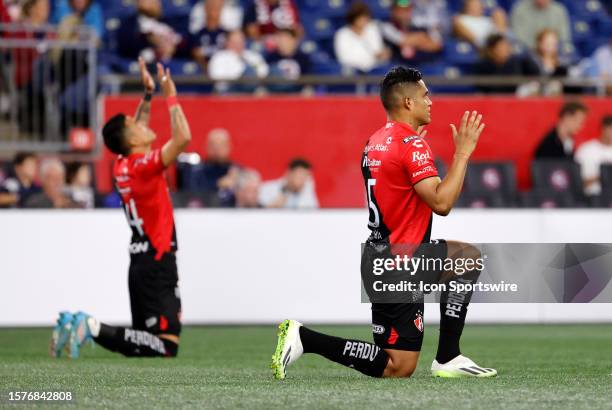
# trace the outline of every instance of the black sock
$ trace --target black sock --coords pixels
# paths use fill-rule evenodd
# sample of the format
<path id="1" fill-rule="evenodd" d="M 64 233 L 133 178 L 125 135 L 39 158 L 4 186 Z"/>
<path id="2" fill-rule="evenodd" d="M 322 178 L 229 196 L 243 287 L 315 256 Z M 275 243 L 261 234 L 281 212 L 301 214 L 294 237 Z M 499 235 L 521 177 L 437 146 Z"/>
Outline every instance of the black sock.
<path id="1" fill-rule="evenodd" d="M 330 360 L 348 367 L 353 368 L 362 373 L 374 377 L 382 377 L 383 373 L 388 361 L 388 355 L 383 349 L 373 344 L 361 341 L 357 341 L 344 339 L 319 333 L 302 326 L 300 329 L 300 337 L 304 349 L 304 353 L 313 353 L 318 354 Z"/>
<path id="2" fill-rule="evenodd" d="M 440 323 L 440 330 L 436 360 L 440 363 L 446 363 L 461 354 L 459 344 L 466 318 L 469 303 L 473 292 L 451 292 L 447 285 L 447 290 L 442 293 L 440 303 L 440 312 L 441 316 Z M 453 280 L 460 284 L 471 284 L 475 283 L 481 271 L 471 271 Z"/>
<path id="3" fill-rule="evenodd" d="M 112 351 L 121 353 L 126 356 L 131 357 L 175 357 L 178 352 L 178 345 L 170 340 L 164 339 L 145 331 L 128 328 L 111 326 L 101 323 L 99 334 L 93 339 L 103 347 Z"/>

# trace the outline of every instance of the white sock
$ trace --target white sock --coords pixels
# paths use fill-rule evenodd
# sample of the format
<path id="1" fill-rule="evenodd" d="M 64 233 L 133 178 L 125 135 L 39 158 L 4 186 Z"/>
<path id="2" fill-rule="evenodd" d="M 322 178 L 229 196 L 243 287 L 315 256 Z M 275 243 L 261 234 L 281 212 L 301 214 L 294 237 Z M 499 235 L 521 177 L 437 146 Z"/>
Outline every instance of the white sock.
<path id="1" fill-rule="evenodd" d="M 101 325 L 99 321 L 93 317 L 89 317 L 87 320 L 87 323 L 89 327 L 91 333 L 93 337 L 98 337 L 100 330 Z"/>

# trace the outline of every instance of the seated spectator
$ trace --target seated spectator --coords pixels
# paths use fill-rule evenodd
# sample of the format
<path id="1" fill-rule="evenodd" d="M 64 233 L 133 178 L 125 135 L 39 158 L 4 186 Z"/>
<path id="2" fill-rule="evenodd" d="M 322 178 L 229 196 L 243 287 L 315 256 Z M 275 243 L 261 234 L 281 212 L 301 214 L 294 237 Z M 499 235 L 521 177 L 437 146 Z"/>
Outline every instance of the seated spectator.
<path id="1" fill-rule="evenodd" d="M 315 190 L 314 181 L 311 172 L 311 166 L 309 162 L 300 158 L 296 158 L 291 161 L 285 176 L 279 179 L 266 182 L 262 184 L 259 196 L 259 201 L 265 208 L 286 208 L 297 209 L 318 208 L 319 205 Z"/>
<path id="2" fill-rule="evenodd" d="M 483 53 L 483 58 L 475 65 L 475 73 L 479 75 L 488 76 L 532 76 L 538 74 L 538 69 L 532 59 L 519 56 L 513 55 L 511 44 L 505 36 L 501 34 L 493 34 L 487 39 Z M 495 93 L 514 92 L 517 87 L 508 85 L 493 86 L 486 86 L 480 87 L 482 91 Z"/>
<path id="3" fill-rule="evenodd" d="M 235 197 L 234 193 L 240 172 L 240 166 L 231 161 L 231 141 L 230 136 L 227 130 L 221 128 L 217 128 L 210 131 L 207 138 L 205 161 L 203 163 L 197 178 L 197 183 L 198 189 L 202 192 L 215 195 L 213 202 L 222 207 L 230 207 L 235 205 Z"/>
<path id="4" fill-rule="evenodd" d="M 487 38 L 491 35 L 497 33 L 506 33 L 507 29 L 507 19 L 506 14 L 502 8 L 495 8 L 492 12 L 490 16 L 485 15 L 485 10 L 481 0 L 465 0 L 462 13 L 456 15 L 453 19 L 453 27 L 455 35 L 459 38 L 467 41 L 479 48 L 484 46 Z"/>
<path id="5" fill-rule="evenodd" d="M 37 171 L 37 158 L 33 153 L 24 152 L 16 154 L 13 160 L 13 169 L 9 177 L 4 180 L 0 186 L 0 207 L 23 207 L 28 198 L 33 194 L 40 192 L 41 188 L 35 182 Z"/>
<path id="6" fill-rule="evenodd" d="M 83 25 L 87 26 L 93 29 L 98 39 L 102 39 L 104 34 L 104 18 L 100 4 L 95 0 L 60 0 L 55 3 L 55 7 L 52 16 L 51 23 L 59 25 L 58 31 L 63 32 L 70 32 L 70 37 L 74 37 L 74 28 Z"/>
<path id="7" fill-rule="evenodd" d="M 391 52 L 384 44 L 380 28 L 372 19 L 369 7 L 363 2 L 357 1 L 351 4 L 346 16 L 347 24 L 336 32 L 334 38 L 334 47 L 336 56 L 340 64 L 346 67 L 359 70 L 363 72 L 369 72 L 378 66 L 387 62 L 391 56 Z"/>
<path id="8" fill-rule="evenodd" d="M 536 47 L 536 35 L 546 28 L 554 28 L 557 32 L 560 38 L 563 43 L 571 43 L 571 26 L 567 10 L 564 5 L 557 1 L 553 0 L 520 0 L 513 6 L 511 14 L 511 27 L 517 38 L 532 50 Z"/>
<path id="9" fill-rule="evenodd" d="M 412 21 L 414 26 L 425 30 L 429 33 L 438 32 L 440 36 L 450 34 L 450 18 L 446 0 L 409 0 L 414 5 Z"/>
<path id="10" fill-rule="evenodd" d="M 205 23 L 199 31 L 191 35 L 191 48 L 193 57 L 200 65 L 204 71 L 210 59 L 214 53 L 224 48 L 227 36 L 227 32 L 222 26 L 221 20 L 224 0 L 207 0 L 204 5 L 205 15 Z"/>
<path id="11" fill-rule="evenodd" d="M 275 35 L 275 39 L 276 47 L 274 51 L 266 55 L 266 61 L 270 68 L 270 74 L 290 80 L 298 79 L 301 75 L 306 74 L 310 71 L 310 61 L 308 56 L 299 49 L 299 40 L 295 31 L 288 29 L 280 29 Z M 295 86 L 276 86 L 278 91 L 296 91 Z"/>
<path id="12" fill-rule="evenodd" d="M 66 195 L 65 180 L 65 168 L 61 161 L 57 159 L 47 159 L 42 162 L 40 170 L 42 188 L 42 192 L 30 195 L 23 205 L 27 208 L 78 208 L 79 206 Z"/>
<path id="13" fill-rule="evenodd" d="M 602 126 L 601 135 L 600 139 L 594 139 L 583 144 L 577 149 L 575 156 L 575 160 L 580 164 L 585 194 L 588 195 L 599 195 L 602 190 L 600 179 L 601 164 L 612 164 L 612 115 L 608 115 L 603 118 L 601 126 Z M 612 187 L 607 187 L 608 189 L 612 189 Z"/>
<path id="14" fill-rule="evenodd" d="M 246 34 L 250 40 L 259 41 L 281 29 L 292 29 L 301 37 L 303 29 L 299 21 L 299 12 L 293 0 L 251 0 L 251 3 L 245 8 L 244 27 Z"/>
<path id="15" fill-rule="evenodd" d="M 253 170 L 245 170 L 240 173 L 237 183 L 236 191 L 235 195 L 236 199 L 236 208 L 260 208 L 262 207 L 259 201 L 259 191 L 261 183 L 261 178 L 257 172 Z"/>
<path id="16" fill-rule="evenodd" d="M 612 36 L 607 43 L 596 49 L 589 62 L 589 66 L 584 74 L 588 75 L 589 77 L 596 78 L 606 81 L 612 81 Z M 612 85 L 607 85 L 606 91 L 608 95 L 612 95 Z"/>
<path id="17" fill-rule="evenodd" d="M 90 209 L 94 208 L 95 194 L 92 185 L 92 178 L 91 169 L 88 164 L 80 162 L 73 162 L 66 165 L 66 181 L 67 185 L 66 193 L 71 199 L 74 202 L 82 208 Z"/>
<path id="18" fill-rule="evenodd" d="M 136 4 L 137 10 L 136 14 L 123 19 L 117 33 L 119 54 L 126 58 L 135 58 L 141 56 L 149 63 L 156 60 L 167 61 L 185 52 L 187 43 L 186 29 L 174 28 L 171 21 L 163 18 L 161 0 L 137 0 Z"/>
<path id="19" fill-rule="evenodd" d="M 245 38 L 243 32 L 237 30 L 229 33 L 226 43 L 225 49 L 215 52 L 210 60 L 208 68 L 209 77 L 215 80 L 233 80 L 248 76 L 265 77 L 268 75 L 269 69 L 263 57 L 258 53 L 252 50 L 246 49 Z"/>
<path id="20" fill-rule="evenodd" d="M 576 135 L 583 127 L 587 113 L 587 107 L 580 102 L 568 102 L 563 105 L 560 111 L 558 121 L 554 128 L 545 136 L 537 148 L 535 154 L 535 159 L 544 159 L 565 160 L 572 161 L 574 156 L 574 139 Z"/>
<path id="21" fill-rule="evenodd" d="M 227 32 L 242 29 L 243 11 L 239 1 L 235 0 L 200 0 L 192 7 L 189 18 L 189 32 L 193 34 L 197 33 L 207 26 L 207 12 L 206 8 L 208 3 L 214 3 L 221 4 L 220 21 L 220 27 Z"/>
<path id="22" fill-rule="evenodd" d="M 550 29 L 546 29 L 538 33 L 536 47 L 533 54 L 534 60 L 539 70 L 538 74 L 547 77 L 566 77 L 568 74 L 568 66 L 564 63 L 559 55 L 559 39 L 556 31 Z M 541 93 L 544 95 L 558 95 L 563 93 L 563 86 L 561 82 L 553 80 L 547 83 Z"/>
<path id="23" fill-rule="evenodd" d="M 390 45 L 394 59 L 400 60 L 409 60 L 413 62 L 427 59 L 425 55 L 439 52 L 443 46 L 443 41 L 440 33 L 436 30 L 429 32 L 425 29 L 419 28 L 413 25 L 412 19 L 414 4 L 409 0 L 397 0 L 392 4 L 390 21 L 381 24 L 382 35 L 386 43 Z"/>

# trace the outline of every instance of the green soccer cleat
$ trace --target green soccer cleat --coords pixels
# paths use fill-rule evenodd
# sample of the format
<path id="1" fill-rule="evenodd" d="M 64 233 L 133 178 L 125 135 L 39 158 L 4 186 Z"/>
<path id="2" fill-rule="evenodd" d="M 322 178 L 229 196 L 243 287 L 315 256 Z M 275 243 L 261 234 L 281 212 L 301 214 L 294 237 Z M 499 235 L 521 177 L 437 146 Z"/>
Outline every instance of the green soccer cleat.
<path id="1" fill-rule="evenodd" d="M 299 328 L 303 325 L 299 322 L 294 320 L 284 320 L 278 327 L 278 340 L 276 349 L 274 354 L 272 357 L 272 362 L 270 366 L 273 371 L 274 378 L 278 380 L 283 380 L 286 376 L 286 369 L 288 365 L 296 361 L 303 353 L 303 348 L 300 337 Z"/>
<path id="2" fill-rule="evenodd" d="M 497 376 L 497 370 L 490 368 L 484 368 L 477 365 L 470 359 L 462 355 L 459 355 L 447 363 L 441 364 L 434 360 L 431 367 L 431 372 L 434 377 L 453 378 L 467 377 L 486 378 Z"/>

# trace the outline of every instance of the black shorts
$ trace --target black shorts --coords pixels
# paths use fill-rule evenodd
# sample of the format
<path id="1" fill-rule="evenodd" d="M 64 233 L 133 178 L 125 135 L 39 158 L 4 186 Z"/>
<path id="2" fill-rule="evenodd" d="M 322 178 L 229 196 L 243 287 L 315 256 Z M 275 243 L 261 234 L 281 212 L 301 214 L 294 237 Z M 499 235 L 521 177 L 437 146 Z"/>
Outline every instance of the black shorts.
<path id="1" fill-rule="evenodd" d="M 154 259 L 154 255 L 150 253 L 132 255 L 129 271 L 129 288 L 132 317 L 132 324 L 134 329 L 147 331 L 153 334 L 170 334 L 178 336 L 181 331 L 181 302 L 178 285 L 178 278 L 176 262 L 176 256 L 172 253 L 167 253 L 158 261 Z"/>
<path id="2" fill-rule="evenodd" d="M 422 300 L 411 303 L 372 303 L 372 324 L 373 338 L 376 345 L 384 349 L 390 349 L 412 351 L 420 351 L 422 346 L 424 331 L 424 304 Z M 414 254 L 422 254 L 431 258 L 447 258 L 447 245 L 445 240 L 434 240 L 425 244 Z M 438 282 L 443 272 L 434 272 L 430 271 L 422 278 L 429 283 Z"/>

